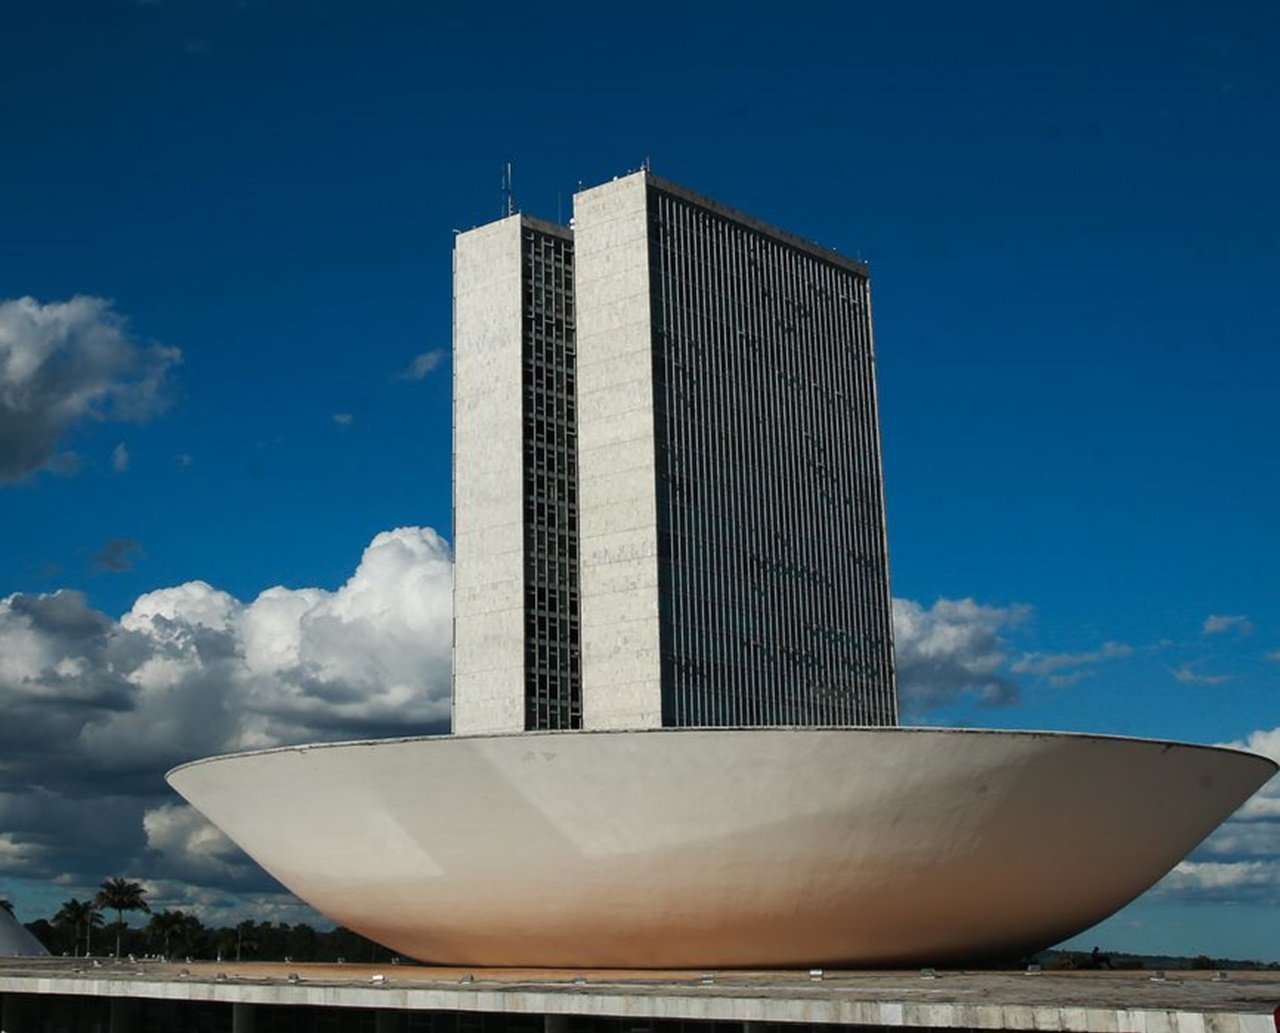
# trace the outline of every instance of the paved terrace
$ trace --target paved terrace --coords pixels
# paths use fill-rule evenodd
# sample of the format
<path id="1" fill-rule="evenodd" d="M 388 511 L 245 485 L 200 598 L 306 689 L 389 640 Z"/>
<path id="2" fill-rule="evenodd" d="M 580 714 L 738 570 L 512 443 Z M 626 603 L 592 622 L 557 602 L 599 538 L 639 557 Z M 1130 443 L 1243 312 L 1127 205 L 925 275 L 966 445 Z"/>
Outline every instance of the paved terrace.
<path id="1" fill-rule="evenodd" d="M 1274 1014 L 1280 1003 L 1280 972 L 1170 972 L 1165 979 L 1143 971 L 1045 972 L 885 971 L 662 972 L 440 968 L 408 965 L 97 961 L 47 959 L 0 959 L 0 1000 L 4 1007 L 3 1033 L 100 1028 L 121 1031 L 171 1027 L 163 1021 L 145 1019 L 148 1000 L 204 1007 L 204 1019 L 183 1018 L 183 1028 L 250 1030 L 278 1029 L 460 1030 L 544 1030 L 554 1033 L 687 1031 L 704 1023 L 730 1023 L 744 1033 L 758 1033 L 776 1025 L 816 1028 L 1061 1030 L 1112 1033 L 1280 1033 Z M 96 1024 L 83 1019 L 50 1020 L 48 1003 L 56 998 L 83 1010 L 91 998 L 104 1017 Z M 298 1016 L 320 1009 L 329 1019 L 300 1022 Z M 267 1016 L 293 1012 L 287 1024 Z"/>

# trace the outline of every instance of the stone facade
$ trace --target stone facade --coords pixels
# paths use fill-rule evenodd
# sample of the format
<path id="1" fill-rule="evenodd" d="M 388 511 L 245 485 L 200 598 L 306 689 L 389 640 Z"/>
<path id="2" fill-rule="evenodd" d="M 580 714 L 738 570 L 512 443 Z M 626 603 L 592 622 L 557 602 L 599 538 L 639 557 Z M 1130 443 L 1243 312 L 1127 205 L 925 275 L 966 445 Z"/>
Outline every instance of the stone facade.
<path id="1" fill-rule="evenodd" d="M 454 257 L 454 484 L 455 542 L 453 696 L 453 728 L 455 732 L 521 731 L 524 727 L 524 537 L 521 398 L 522 284 L 520 253 L 522 217 L 514 216 L 458 236 Z"/>

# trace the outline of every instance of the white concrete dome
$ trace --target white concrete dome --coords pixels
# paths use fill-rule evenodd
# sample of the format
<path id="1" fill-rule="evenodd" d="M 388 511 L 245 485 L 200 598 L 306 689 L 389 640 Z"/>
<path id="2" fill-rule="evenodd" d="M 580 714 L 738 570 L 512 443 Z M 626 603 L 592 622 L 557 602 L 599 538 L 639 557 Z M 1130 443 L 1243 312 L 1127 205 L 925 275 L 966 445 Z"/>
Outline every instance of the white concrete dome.
<path id="1" fill-rule="evenodd" d="M 1272 761 L 1239 751 L 1154 741 L 1066 734 L 910 729 L 772 729 L 689 729 L 417 738 L 278 749 L 196 761 L 168 773 L 170 783 L 288 888 L 334 920 L 411 957 L 430 962 L 493 966 L 714 967 L 919 964 L 1030 951 L 1053 944 L 1103 919 L 1154 883 L 1276 771 Z"/>
<path id="2" fill-rule="evenodd" d="M 41 956 L 49 954 L 47 950 L 12 914 L 0 907 L 0 957 L 27 956 Z"/>

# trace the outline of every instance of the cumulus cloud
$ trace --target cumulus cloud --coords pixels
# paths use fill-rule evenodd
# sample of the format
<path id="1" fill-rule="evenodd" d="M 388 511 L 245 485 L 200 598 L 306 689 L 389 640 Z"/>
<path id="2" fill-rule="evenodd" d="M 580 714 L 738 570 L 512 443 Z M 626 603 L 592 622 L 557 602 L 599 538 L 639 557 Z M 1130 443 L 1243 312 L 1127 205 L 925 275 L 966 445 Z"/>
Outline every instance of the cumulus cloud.
<path id="1" fill-rule="evenodd" d="M 416 380 L 422 380 L 442 365 L 449 354 L 445 349 L 433 349 L 418 354 L 411 361 L 408 367 L 399 374 L 399 379 Z"/>
<path id="2" fill-rule="evenodd" d="M 153 855 L 147 871 L 171 882 L 170 893 L 180 884 L 200 884 L 217 886 L 225 889 L 262 890 L 264 881 L 262 873 L 226 836 L 189 805 L 177 803 L 165 803 L 144 812 L 142 820 L 147 849 Z"/>
<path id="3" fill-rule="evenodd" d="M 246 918 L 258 922 L 286 923 L 291 925 L 302 922 L 317 924 L 317 913 L 290 894 L 277 888 L 266 890 L 241 887 L 202 886 L 179 879 L 163 878 L 141 878 L 141 882 L 152 910 L 172 909 L 195 914 L 209 926 L 233 926 Z"/>
<path id="4" fill-rule="evenodd" d="M 1007 657 L 1001 634 L 1026 620 L 1031 610 L 1026 606 L 997 607 L 981 605 L 970 599 L 955 600 L 939 599 L 928 609 L 911 600 L 893 599 L 893 624 L 901 710 L 907 715 L 918 716 L 929 709 L 969 695 L 990 706 L 1008 705 L 1019 700 L 1018 685 L 1001 672 Z"/>
<path id="5" fill-rule="evenodd" d="M 23 866 L 39 857 L 40 849 L 36 844 L 20 840 L 13 832 L 0 833 L 0 872 L 8 873 L 21 870 Z"/>
<path id="6" fill-rule="evenodd" d="M 149 847 L 173 856 L 192 859 L 197 864 L 214 864 L 225 865 L 234 859 L 235 847 L 230 840 L 188 804 L 167 803 L 149 810 L 144 814 L 143 825 Z"/>
<path id="7" fill-rule="evenodd" d="M 1223 825 L 1221 829 L 1206 842 L 1202 852 L 1210 855 L 1243 858 L 1258 856 L 1274 857 L 1280 863 L 1280 821 L 1268 820 L 1280 817 L 1275 805 L 1280 802 L 1276 797 L 1259 794 L 1241 809 L 1236 819 Z"/>
<path id="8" fill-rule="evenodd" d="M 1246 615 L 1220 615 L 1214 614 L 1205 619 L 1202 629 L 1202 634 L 1207 635 L 1221 634 L 1232 630 L 1242 635 L 1251 635 L 1255 628 Z"/>
<path id="9" fill-rule="evenodd" d="M 72 460 L 56 452 L 63 437 L 82 421 L 142 421 L 158 413 L 165 405 L 164 389 L 167 374 L 180 360 L 179 349 L 138 343 L 130 336 L 126 320 L 113 310 L 110 300 L 78 295 L 68 301 L 42 304 L 29 296 L 0 302 L 0 482 L 17 480 L 45 467 L 65 470 Z"/>
<path id="10" fill-rule="evenodd" d="M 210 754 L 302 742 L 445 731 L 449 720 L 452 558 L 445 542 L 429 528 L 400 528 L 374 537 L 350 579 L 337 590 L 275 587 L 246 602 L 203 581 L 194 581 L 145 593 L 117 620 L 93 609 L 81 593 L 65 590 L 46 595 L 16 594 L 0 600 L 0 825 L 0 873 L 86 892 L 113 871 L 146 878 L 158 904 L 232 914 L 244 895 L 285 915 L 300 907 L 196 812 L 172 798 L 161 773 L 178 763 Z M 904 706 L 914 712 L 970 694 L 987 705 L 1016 699 L 1016 686 L 1001 673 L 1007 656 L 1000 637 L 1028 616 L 1026 607 L 1002 608 L 943 598 L 927 608 L 908 600 L 895 600 L 894 620 Z M 123 538 L 103 551 L 110 566 L 133 553 Z"/>
<path id="11" fill-rule="evenodd" d="M 1199 861 L 1183 861 L 1161 882 L 1161 893 L 1167 895 L 1194 896 L 1201 899 L 1251 900 L 1272 903 L 1280 901 L 1280 861 L 1203 862 Z"/>
<path id="12" fill-rule="evenodd" d="M 270 882 L 189 809 L 175 804 L 161 776 L 173 764 L 215 753 L 300 742 L 447 730 L 449 714 L 452 558 L 445 542 L 430 528 L 402 528 L 375 536 L 350 579 L 335 591 L 276 587 L 245 603 L 200 580 L 147 593 L 118 621 L 93 609 L 79 592 L 10 596 L 0 601 L 0 826 L 10 838 L 0 849 L 0 871 L 85 887 L 140 862 L 153 875 L 226 886 L 269 888 Z"/>
<path id="13" fill-rule="evenodd" d="M 144 593 L 118 621 L 91 608 L 81 593 L 15 594 L 0 602 L 0 875 L 58 885 L 83 896 L 110 873 L 144 879 L 154 905 L 198 911 L 208 922 L 240 918 L 249 899 L 257 918 L 270 914 L 284 921 L 315 920 L 311 912 L 279 888 L 197 812 L 174 798 L 162 781 L 162 771 L 179 762 L 216 753 L 302 742 L 445 731 L 449 714 L 452 561 L 448 546 L 429 528 L 402 528 L 375 536 L 348 582 L 337 589 L 275 587 L 245 602 L 202 580 Z M 930 606 L 895 598 L 893 617 L 902 705 L 908 716 L 967 697 L 989 706 L 1018 700 L 1017 675 L 1060 677 L 1131 654 L 1130 646 L 1112 642 L 1078 653 L 1023 653 L 1011 662 L 1008 638 L 1031 615 L 1028 606 L 991 607 L 969 599 L 939 599 Z M 1162 884 L 1160 892 L 1185 898 L 1280 899 L 1280 787 L 1267 787 Z M 1235 744 L 1280 757 L 1279 727 Z"/>
<path id="14" fill-rule="evenodd" d="M 112 453 L 112 468 L 117 472 L 124 472 L 129 468 L 130 460 L 130 455 L 125 444 L 122 442 L 116 445 Z"/>

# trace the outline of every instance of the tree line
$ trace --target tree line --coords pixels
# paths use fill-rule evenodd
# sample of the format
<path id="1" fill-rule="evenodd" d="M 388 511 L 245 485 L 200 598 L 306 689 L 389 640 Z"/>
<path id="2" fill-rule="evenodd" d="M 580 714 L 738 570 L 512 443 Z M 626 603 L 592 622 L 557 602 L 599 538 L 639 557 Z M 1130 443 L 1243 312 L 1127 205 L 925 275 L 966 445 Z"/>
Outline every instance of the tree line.
<path id="1" fill-rule="evenodd" d="M 119 876 L 102 882 L 97 893 L 86 901 L 70 897 L 51 918 L 25 923 L 25 927 L 54 955 L 73 956 L 155 957 L 231 961 L 241 960 L 382 962 L 392 960 L 392 952 L 343 927 L 321 931 L 306 923 L 291 924 L 246 920 L 229 927 L 206 926 L 195 914 L 174 909 L 151 910 L 143 884 Z M 145 924 L 134 928 L 124 920 L 124 913 L 142 912 L 150 916 Z M 0 898 L 0 907 L 13 914 L 12 902 Z M 114 913 L 115 921 L 107 921 L 103 913 Z"/>
<path id="2" fill-rule="evenodd" d="M 70 956 L 123 956 L 225 961 L 250 960 L 313 962 L 389 962 L 395 957 L 391 951 L 347 929 L 318 930 L 305 923 L 294 924 L 246 921 L 227 927 L 205 926 L 196 915 L 177 910 L 151 911 L 142 884 L 122 878 L 105 879 L 95 896 L 85 901 L 69 898 L 51 919 L 39 919 L 24 925 L 52 954 Z M 1016 968 L 1033 961 L 1047 969 L 1220 969 L 1280 969 L 1280 963 L 1212 958 L 1204 954 L 1191 957 L 1118 953 L 1103 954 L 1096 948 L 1091 952 L 1046 949 L 1033 958 L 1018 959 Z M 123 913 L 137 911 L 150 915 L 146 924 L 135 929 L 124 922 Z M 0 897 L 0 908 L 13 914 L 13 904 Z M 115 912 L 115 922 L 105 922 L 103 911 Z M 989 967 L 1009 967 L 1008 959 Z"/>

